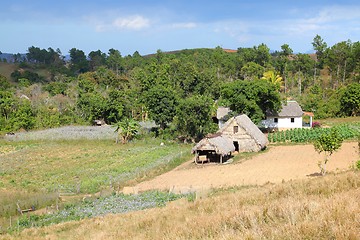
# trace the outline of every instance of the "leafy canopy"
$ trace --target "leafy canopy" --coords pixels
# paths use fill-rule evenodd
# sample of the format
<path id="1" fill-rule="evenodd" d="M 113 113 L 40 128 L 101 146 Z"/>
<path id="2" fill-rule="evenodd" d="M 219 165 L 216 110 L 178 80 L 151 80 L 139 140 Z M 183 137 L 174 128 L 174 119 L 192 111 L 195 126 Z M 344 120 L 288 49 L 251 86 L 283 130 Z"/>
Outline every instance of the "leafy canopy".
<path id="1" fill-rule="evenodd" d="M 220 104 L 226 106 L 230 107 L 230 109 L 238 113 L 242 113 L 247 115 L 251 118 L 254 123 L 258 123 L 265 117 L 266 111 L 271 110 L 276 111 L 280 109 L 281 105 L 281 98 L 276 86 L 266 81 L 260 80 L 256 80 L 252 81 L 236 81 L 229 83 L 223 85 L 221 89 L 221 99 Z"/>
<path id="2" fill-rule="evenodd" d="M 198 140 L 205 136 L 207 133 L 212 132 L 217 129 L 217 125 L 212 123 L 213 100 L 208 97 L 199 95 L 194 96 L 190 97 L 180 100 L 179 104 L 176 110 L 176 118 L 175 120 L 178 132 L 185 137 Z"/>

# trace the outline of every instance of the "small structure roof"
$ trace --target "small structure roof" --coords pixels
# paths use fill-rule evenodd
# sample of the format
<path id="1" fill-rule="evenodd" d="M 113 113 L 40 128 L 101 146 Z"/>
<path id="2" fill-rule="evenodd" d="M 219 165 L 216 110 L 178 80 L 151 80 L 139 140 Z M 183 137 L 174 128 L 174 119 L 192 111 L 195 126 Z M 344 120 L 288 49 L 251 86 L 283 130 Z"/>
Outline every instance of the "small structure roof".
<path id="1" fill-rule="evenodd" d="M 226 137 L 219 135 L 214 135 L 214 137 L 208 136 L 210 137 L 206 137 L 203 139 L 192 148 L 192 152 L 193 154 L 197 151 L 212 151 L 216 152 L 216 154 L 224 156 L 229 154 L 234 151 L 235 151 L 235 148 L 232 141 Z"/>
<path id="2" fill-rule="evenodd" d="M 251 120 L 247 115 L 243 114 L 242 114 L 228 120 L 223 127 L 223 128 L 218 131 L 220 133 L 230 125 L 232 121 L 236 121 L 237 124 L 246 131 L 249 136 L 251 136 L 260 147 L 263 148 L 268 144 L 268 142 L 267 138 L 261 131 Z"/>
<path id="3" fill-rule="evenodd" d="M 314 117 L 314 113 L 312 112 L 303 112 L 303 115 L 306 116 Z"/>
<path id="4" fill-rule="evenodd" d="M 280 112 L 271 112 L 271 111 L 267 113 L 267 116 L 282 117 L 301 117 L 303 114 L 303 112 L 299 104 L 295 101 L 287 101 L 287 103 L 282 105 Z"/>

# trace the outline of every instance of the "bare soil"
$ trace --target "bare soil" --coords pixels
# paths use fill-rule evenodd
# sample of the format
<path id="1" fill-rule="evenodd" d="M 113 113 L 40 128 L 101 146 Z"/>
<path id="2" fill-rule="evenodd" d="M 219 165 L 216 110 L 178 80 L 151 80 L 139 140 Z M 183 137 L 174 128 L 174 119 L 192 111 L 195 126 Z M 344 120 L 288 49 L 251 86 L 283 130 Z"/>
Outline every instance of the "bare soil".
<path id="1" fill-rule="evenodd" d="M 195 165 L 192 160 L 187 162 L 173 170 L 157 177 L 151 180 L 140 183 L 135 187 L 140 191 L 144 191 L 152 189 L 168 190 L 176 188 L 179 189 L 191 188 L 196 189 L 204 189 L 224 187 L 252 185 L 262 185 L 268 183 L 276 183 L 298 179 L 310 178 L 319 176 L 319 172 L 318 161 L 324 159 L 324 155 L 317 153 L 314 149 L 313 145 L 292 145 L 290 146 L 270 146 L 266 152 L 258 154 L 248 159 L 230 164 L 213 164 Z M 358 142 L 344 142 L 340 150 L 332 155 L 327 165 L 327 171 L 335 173 L 348 170 L 359 159 Z"/>

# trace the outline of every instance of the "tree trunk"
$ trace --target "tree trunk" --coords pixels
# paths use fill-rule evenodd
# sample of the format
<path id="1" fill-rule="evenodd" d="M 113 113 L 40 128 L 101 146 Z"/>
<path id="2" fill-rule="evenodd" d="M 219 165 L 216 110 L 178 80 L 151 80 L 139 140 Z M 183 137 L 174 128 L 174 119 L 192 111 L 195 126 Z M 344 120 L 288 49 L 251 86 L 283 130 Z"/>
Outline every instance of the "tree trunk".
<path id="1" fill-rule="evenodd" d="M 325 159 L 323 163 L 321 165 L 321 172 L 322 176 L 325 176 L 326 172 L 326 165 L 328 161 L 330 156 L 328 156 L 325 152 Z"/>
<path id="2" fill-rule="evenodd" d="M 299 94 L 301 97 L 301 85 L 302 84 L 301 80 L 302 82 L 301 77 L 299 73 L 298 83 L 299 85 Z"/>
<path id="3" fill-rule="evenodd" d="M 284 73 L 284 92 L 286 96 L 287 90 L 287 79 L 286 74 L 287 62 L 285 62 Z"/>
<path id="4" fill-rule="evenodd" d="M 343 85 L 345 83 L 346 71 L 347 60 L 345 60 L 344 67 L 343 76 L 343 80 L 342 78 Z"/>

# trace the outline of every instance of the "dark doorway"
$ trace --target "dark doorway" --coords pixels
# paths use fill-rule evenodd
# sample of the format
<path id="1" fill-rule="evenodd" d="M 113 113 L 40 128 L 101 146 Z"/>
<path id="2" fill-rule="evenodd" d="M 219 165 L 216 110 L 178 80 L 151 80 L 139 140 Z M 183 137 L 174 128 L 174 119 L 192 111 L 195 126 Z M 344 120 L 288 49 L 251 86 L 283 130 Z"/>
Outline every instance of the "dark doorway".
<path id="1" fill-rule="evenodd" d="M 239 143 L 236 141 L 233 142 L 235 149 L 235 151 L 239 152 Z"/>
<path id="2" fill-rule="evenodd" d="M 219 122 L 218 118 L 216 117 L 212 117 L 212 119 L 213 123 L 218 124 Z"/>

